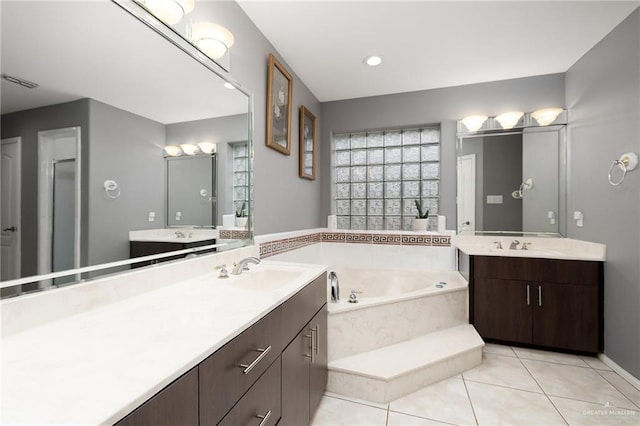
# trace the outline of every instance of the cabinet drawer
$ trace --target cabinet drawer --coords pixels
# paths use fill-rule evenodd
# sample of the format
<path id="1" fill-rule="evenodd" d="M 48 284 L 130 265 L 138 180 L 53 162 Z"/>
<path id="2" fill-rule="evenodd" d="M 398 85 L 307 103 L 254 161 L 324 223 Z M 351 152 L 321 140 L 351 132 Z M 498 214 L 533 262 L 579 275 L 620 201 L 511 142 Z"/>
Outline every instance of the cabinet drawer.
<path id="1" fill-rule="evenodd" d="M 222 426 L 271 426 L 277 424 L 281 416 L 281 362 L 279 357 L 249 390 L 223 419 L 219 424 Z"/>
<path id="2" fill-rule="evenodd" d="M 240 398 L 253 384 L 281 353 L 282 349 L 281 329 L 282 325 L 282 309 L 278 307 L 204 361 L 199 365 L 200 411 L 200 420 L 202 425 L 216 425 Z M 261 352 L 257 350 L 263 351 L 270 347 L 269 351 Z"/>
<path id="3" fill-rule="evenodd" d="M 488 256 L 475 256 L 473 265 L 474 277 L 479 278 L 487 278 L 541 282 L 548 282 L 587 285 L 598 285 L 601 281 L 603 267 L 602 262 L 589 261 L 525 258 Z"/>
<path id="4" fill-rule="evenodd" d="M 327 276 L 325 272 L 298 292 L 282 305 L 283 323 L 283 346 L 287 346 L 296 336 L 298 333 L 320 309 L 326 303 L 327 295 Z"/>
<path id="5" fill-rule="evenodd" d="M 165 426 L 182 425 L 187 426 L 191 425 L 198 426 L 198 369 L 197 366 L 179 378 L 120 421 L 116 423 L 116 426 Z"/>

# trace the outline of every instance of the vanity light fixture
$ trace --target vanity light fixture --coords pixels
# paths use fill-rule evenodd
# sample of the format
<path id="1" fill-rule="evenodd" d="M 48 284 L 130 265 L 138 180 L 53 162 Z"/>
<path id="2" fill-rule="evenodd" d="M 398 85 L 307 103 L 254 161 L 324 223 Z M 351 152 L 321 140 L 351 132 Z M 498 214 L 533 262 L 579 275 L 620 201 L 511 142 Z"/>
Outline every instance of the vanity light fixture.
<path id="1" fill-rule="evenodd" d="M 171 157 L 179 156 L 182 154 L 182 150 L 179 146 L 171 145 L 167 145 L 163 147 L 163 149 L 168 156 L 173 156 Z"/>
<path id="2" fill-rule="evenodd" d="M 379 56 L 375 55 L 371 55 L 371 56 L 366 57 L 363 61 L 365 64 L 371 67 L 377 66 L 381 64 L 383 59 Z"/>
<path id="3" fill-rule="evenodd" d="M 212 154 L 216 152 L 216 144 L 215 144 L 211 142 L 201 142 L 197 144 L 197 145 L 201 152 L 205 154 Z"/>
<path id="4" fill-rule="evenodd" d="M 563 108 L 548 108 L 534 111 L 531 115 L 536 121 L 540 126 L 546 126 L 554 122 L 559 114 L 563 112 Z"/>
<path id="5" fill-rule="evenodd" d="M 173 25 L 178 23 L 183 17 L 194 9 L 195 0 L 134 0 L 146 8 L 149 12 L 168 25 Z"/>
<path id="6" fill-rule="evenodd" d="M 507 112 L 499 115 L 494 118 L 500 124 L 503 129 L 511 129 L 517 124 L 524 114 L 524 112 L 518 111 L 510 111 L 512 112 Z"/>
<path id="7" fill-rule="evenodd" d="M 189 41 L 210 58 L 215 60 L 224 56 L 234 43 L 234 35 L 226 28 L 217 24 L 209 22 L 197 22 L 190 25 L 188 29 L 188 37 Z"/>
<path id="8" fill-rule="evenodd" d="M 180 147 L 185 154 L 188 155 L 195 155 L 198 151 L 199 149 L 197 145 L 193 144 L 181 144 Z"/>
<path id="9" fill-rule="evenodd" d="M 488 118 L 487 116 L 483 115 L 473 115 L 463 118 L 462 122 L 469 131 L 474 132 L 479 130 L 483 125 Z"/>

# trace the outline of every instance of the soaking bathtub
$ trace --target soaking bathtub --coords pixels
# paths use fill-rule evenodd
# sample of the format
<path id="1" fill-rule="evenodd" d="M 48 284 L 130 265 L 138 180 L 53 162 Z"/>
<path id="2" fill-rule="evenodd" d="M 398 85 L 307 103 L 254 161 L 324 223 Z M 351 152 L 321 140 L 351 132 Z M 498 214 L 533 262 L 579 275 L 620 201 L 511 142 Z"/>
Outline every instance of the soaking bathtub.
<path id="1" fill-rule="evenodd" d="M 343 267 L 337 266 L 328 268 L 338 275 L 340 290 L 340 300 L 336 303 L 332 302 L 330 296 L 330 282 L 328 282 L 328 350 L 329 361 L 403 341 L 430 332 L 468 323 L 468 300 L 467 281 L 456 271 L 398 270 Z M 353 290 L 357 303 L 350 303 L 348 299 Z"/>

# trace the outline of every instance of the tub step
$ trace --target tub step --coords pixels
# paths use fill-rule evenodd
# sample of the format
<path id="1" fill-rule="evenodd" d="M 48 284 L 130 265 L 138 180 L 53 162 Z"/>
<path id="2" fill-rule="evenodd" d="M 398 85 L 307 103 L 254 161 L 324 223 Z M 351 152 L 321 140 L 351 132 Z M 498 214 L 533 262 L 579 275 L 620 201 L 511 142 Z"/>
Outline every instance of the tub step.
<path id="1" fill-rule="evenodd" d="M 426 334 L 406 341 L 339 359 L 329 362 L 329 380 L 326 390 L 348 396 L 380 403 L 387 403 L 428 385 L 460 373 L 481 364 L 484 343 L 472 325 L 465 324 Z"/>

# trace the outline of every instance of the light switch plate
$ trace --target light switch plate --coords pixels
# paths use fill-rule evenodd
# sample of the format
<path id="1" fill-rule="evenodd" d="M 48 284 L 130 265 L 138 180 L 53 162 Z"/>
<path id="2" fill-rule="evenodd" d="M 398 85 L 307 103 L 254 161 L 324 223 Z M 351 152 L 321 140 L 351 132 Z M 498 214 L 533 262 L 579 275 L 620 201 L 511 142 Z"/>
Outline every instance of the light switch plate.
<path id="1" fill-rule="evenodd" d="M 487 198 L 487 204 L 503 204 L 503 196 L 501 195 L 489 195 L 485 198 Z"/>

